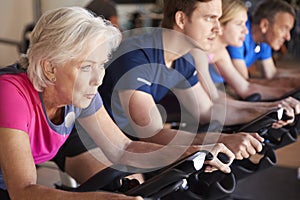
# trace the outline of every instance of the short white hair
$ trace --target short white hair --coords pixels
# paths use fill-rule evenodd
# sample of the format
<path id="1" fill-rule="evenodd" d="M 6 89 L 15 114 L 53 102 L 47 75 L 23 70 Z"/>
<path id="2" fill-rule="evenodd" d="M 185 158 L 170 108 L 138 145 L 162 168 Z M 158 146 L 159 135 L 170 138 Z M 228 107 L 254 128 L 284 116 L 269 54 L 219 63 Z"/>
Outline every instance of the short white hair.
<path id="1" fill-rule="evenodd" d="M 42 59 L 46 59 L 51 62 L 59 64 L 63 64 L 70 61 L 82 58 L 82 56 L 89 52 L 89 48 L 93 49 L 92 45 L 99 46 L 99 43 L 95 42 L 103 38 L 108 44 L 108 52 L 110 55 L 119 45 L 122 37 L 120 31 L 108 21 L 101 17 L 96 16 L 84 8 L 78 7 L 63 7 L 45 12 L 38 21 L 30 36 L 30 44 L 26 55 L 20 58 L 20 62 L 23 67 L 27 69 L 28 76 L 37 91 L 42 91 L 47 85 L 52 84 L 50 80 L 47 79 L 43 72 L 41 65 Z"/>

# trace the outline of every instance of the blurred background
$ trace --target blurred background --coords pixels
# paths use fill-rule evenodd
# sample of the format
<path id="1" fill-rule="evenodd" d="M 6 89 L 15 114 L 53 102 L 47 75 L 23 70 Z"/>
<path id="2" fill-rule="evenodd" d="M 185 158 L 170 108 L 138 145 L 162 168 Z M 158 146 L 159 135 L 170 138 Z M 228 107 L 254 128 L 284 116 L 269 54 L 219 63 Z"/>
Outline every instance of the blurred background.
<path id="1" fill-rule="evenodd" d="M 31 25 L 35 23 L 44 11 L 51 9 L 64 6 L 79 6 L 84 7 L 92 1 L 90 0 L 13 0 L 0 0 L 0 22 L 1 26 L 0 31 L 0 66 L 4 66 L 16 61 L 20 52 L 20 45 L 24 45 L 24 41 L 28 36 L 27 32 Z M 118 22 L 121 30 L 124 31 L 137 27 L 153 27 L 158 26 L 162 15 L 161 16 L 163 0 L 114 0 L 118 16 Z M 298 14 L 295 26 L 292 32 L 292 40 L 283 47 L 279 53 L 279 57 L 282 54 L 288 54 L 288 55 L 296 58 L 300 57 L 300 14 L 299 10 L 300 0 L 285 0 L 297 7 Z M 251 12 L 260 1 L 261 0 L 244 0 Z"/>
<path id="2" fill-rule="evenodd" d="M 1 26 L 0 31 L 0 66 L 4 66 L 16 61 L 19 55 L 19 48 L 25 38 L 28 37 L 26 29 L 30 29 L 30 25 L 37 21 L 41 14 L 47 10 L 64 6 L 79 6 L 84 7 L 89 4 L 91 0 L 40 0 L 0 0 L 0 22 Z M 138 17 L 141 23 L 138 25 L 144 27 L 153 26 L 157 26 L 157 24 L 151 24 L 157 22 L 161 17 L 161 12 L 162 0 L 115 0 L 118 17 L 119 25 L 122 30 L 123 31 L 134 27 L 132 17 Z"/>

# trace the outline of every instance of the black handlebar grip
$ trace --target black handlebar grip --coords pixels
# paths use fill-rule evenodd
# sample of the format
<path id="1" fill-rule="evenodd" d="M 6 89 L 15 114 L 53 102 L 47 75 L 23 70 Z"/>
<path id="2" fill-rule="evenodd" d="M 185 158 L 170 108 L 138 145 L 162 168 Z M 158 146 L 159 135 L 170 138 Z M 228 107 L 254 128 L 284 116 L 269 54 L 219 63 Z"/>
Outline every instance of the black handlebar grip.
<path id="1" fill-rule="evenodd" d="M 293 119 L 293 117 L 286 114 L 286 111 L 284 110 L 281 120 L 283 121 L 287 121 Z"/>
<path id="2" fill-rule="evenodd" d="M 224 153 L 220 152 L 219 154 L 218 152 L 217 158 L 222 162 L 225 164 L 228 164 L 230 161 L 229 157 Z M 206 155 L 205 160 L 212 160 L 213 158 L 213 156 L 211 152 L 208 152 Z"/>
<path id="3" fill-rule="evenodd" d="M 228 156 L 224 153 L 220 152 L 219 154 L 218 152 L 217 158 L 222 162 L 226 164 L 230 163 L 230 160 Z"/>

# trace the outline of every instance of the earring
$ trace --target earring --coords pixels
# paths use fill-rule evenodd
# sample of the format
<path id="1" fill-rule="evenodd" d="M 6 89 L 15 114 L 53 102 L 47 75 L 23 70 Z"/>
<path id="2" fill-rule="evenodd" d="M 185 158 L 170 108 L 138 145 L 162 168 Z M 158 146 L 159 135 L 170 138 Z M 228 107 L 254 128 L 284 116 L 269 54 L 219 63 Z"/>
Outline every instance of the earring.
<path id="1" fill-rule="evenodd" d="M 55 76 L 54 78 L 53 76 L 51 79 L 52 82 L 55 82 L 56 80 Z"/>

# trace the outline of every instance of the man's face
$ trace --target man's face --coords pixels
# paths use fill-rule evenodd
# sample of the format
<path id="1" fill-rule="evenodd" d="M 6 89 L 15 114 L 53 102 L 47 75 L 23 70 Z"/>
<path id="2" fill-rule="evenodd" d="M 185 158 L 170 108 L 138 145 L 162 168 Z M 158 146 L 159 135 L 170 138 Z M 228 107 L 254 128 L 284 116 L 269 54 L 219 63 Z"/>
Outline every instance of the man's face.
<path id="1" fill-rule="evenodd" d="M 267 43 L 271 46 L 274 51 L 279 50 L 282 45 L 283 45 L 285 41 L 289 41 L 291 38 L 290 32 L 294 25 L 294 17 L 288 13 L 280 12 L 276 14 L 274 18 L 274 22 L 269 25 L 265 34 L 265 39 Z"/>
<path id="2" fill-rule="evenodd" d="M 202 3 L 204 2 L 199 2 L 197 3 L 197 7 L 192 14 L 190 20 L 186 20 L 183 31 L 186 35 L 193 39 L 201 49 L 205 51 L 210 50 L 210 49 L 213 44 L 214 39 L 218 36 L 220 29 L 220 25 L 218 20 L 222 14 L 222 4 L 221 0 L 213 0 L 208 2 Z"/>

